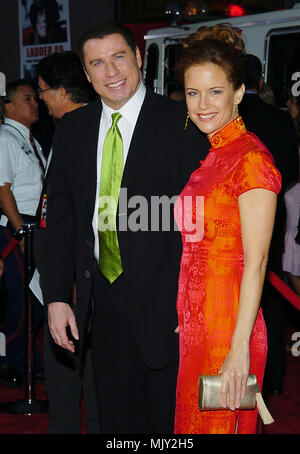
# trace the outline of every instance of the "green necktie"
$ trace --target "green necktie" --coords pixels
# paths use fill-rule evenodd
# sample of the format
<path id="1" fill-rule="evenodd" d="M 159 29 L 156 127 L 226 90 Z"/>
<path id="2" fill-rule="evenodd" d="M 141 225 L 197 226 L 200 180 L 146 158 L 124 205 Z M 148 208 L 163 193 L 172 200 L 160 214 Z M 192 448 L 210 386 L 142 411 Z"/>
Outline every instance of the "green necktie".
<path id="1" fill-rule="evenodd" d="M 112 284 L 123 271 L 120 254 L 116 226 L 116 218 L 119 195 L 123 172 L 123 144 L 121 135 L 117 123 L 122 116 L 119 112 L 112 114 L 112 125 L 106 135 L 103 148 L 100 185 L 100 195 L 98 215 L 99 251 L 99 267 L 102 273 Z"/>

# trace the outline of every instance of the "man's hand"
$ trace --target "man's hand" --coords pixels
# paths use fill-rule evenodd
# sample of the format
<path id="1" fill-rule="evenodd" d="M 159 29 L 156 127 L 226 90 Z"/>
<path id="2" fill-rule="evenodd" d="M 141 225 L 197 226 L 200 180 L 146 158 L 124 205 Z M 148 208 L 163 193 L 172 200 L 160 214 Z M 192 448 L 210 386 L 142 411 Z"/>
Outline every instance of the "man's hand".
<path id="1" fill-rule="evenodd" d="M 75 346 L 73 341 L 68 338 L 66 330 L 67 326 L 69 326 L 74 339 L 79 340 L 78 328 L 75 320 L 75 316 L 73 311 L 69 304 L 61 302 L 53 302 L 48 305 L 48 321 L 50 332 L 55 343 L 60 346 L 74 353 L 75 351 Z"/>

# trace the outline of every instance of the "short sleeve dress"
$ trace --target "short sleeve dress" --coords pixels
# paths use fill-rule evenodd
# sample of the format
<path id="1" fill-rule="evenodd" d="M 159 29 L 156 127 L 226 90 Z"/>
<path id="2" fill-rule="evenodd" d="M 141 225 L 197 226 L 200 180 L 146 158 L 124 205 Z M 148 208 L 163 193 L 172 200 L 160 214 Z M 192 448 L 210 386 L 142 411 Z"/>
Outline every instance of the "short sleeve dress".
<path id="1" fill-rule="evenodd" d="M 218 373 L 230 349 L 231 338 L 234 330 L 238 310 L 240 286 L 244 265 L 244 259 L 238 203 L 238 198 L 242 193 L 255 188 L 262 188 L 279 193 L 281 186 L 281 176 L 275 167 L 271 154 L 255 135 L 247 131 L 242 118 L 238 117 L 213 136 L 211 140 L 211 149 L 205 160 L 193 174 L 177 200 L 175 206 L 175 218 L 182 235 L 183 247 L 179 280 L 177 307 L 179 321 L 180 359 L 176 399 L 175 434 L 227 434 L 234 433 L 238 417 L 238 433 L 257 433 L 257 410 L 245 410 L 199 411 L 197 403 L 198 399 L 198 378 L 200 374 L 212 375 Z M 250 373 L 256 374 L 259 386 L 262 386 L 267 350 L 266 328 L 261 310 L 259 310 L 250 342 Z"/>

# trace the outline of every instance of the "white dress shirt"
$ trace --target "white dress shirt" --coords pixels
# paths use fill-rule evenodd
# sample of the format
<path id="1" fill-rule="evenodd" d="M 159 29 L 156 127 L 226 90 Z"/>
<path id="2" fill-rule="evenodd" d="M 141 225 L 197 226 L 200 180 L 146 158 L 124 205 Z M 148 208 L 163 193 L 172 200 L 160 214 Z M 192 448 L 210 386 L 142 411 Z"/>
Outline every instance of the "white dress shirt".
<path id="1" fill-rule="evenodd" d="M 100 121 L 98 140 L 97 163 L 99 163 L 97 170 L 96 200 L 93 219 L 93 228 L 95 239 L 95 245 L 94 252 L 96 261 L 99 261 L 99 250 L 98 227 L 98 209 L 99 205 L 100 183 L 102 152 L 106 134 L 111 126 L 112 124 L 112 120 L 111 115 L 114 113 L 119 112 L 122 116 L 118 122 L 118 126 L 123 142 L 124 164 L 125 165 L 132 137 L 139 114 L 145 97 L 146 91 L 145 85 L 141 83 L 138 90 L 128 102 L 118 110 L 114 110 L 102 102 L 103 108 Z"/>
<path id="2" fill-rule="evenodd" d="M 34 216 L 36 213 L 42 188 L 42 171 L 29 139 L 30 131 L 26 126 L 12 119 L 6 118 L 0 129 L 0 186 L 4 186 L 6 182 L 11 184 L 11 190 L 15 198 L 19 213 Z M 38 142 L 34 139 L 37 150 L 45 166 L 45 159 L 43 155 L 41 147 Z M 5 227 L 7 223 L 7 217 L 2 214 L 0 224 Z"/>

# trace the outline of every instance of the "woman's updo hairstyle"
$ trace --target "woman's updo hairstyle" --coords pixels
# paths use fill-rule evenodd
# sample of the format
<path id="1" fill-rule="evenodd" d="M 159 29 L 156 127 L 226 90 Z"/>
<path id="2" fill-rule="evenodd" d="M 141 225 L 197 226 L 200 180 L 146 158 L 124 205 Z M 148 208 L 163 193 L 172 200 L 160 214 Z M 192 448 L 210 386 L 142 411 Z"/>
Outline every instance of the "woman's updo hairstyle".
<path id="1" fill-rule="evenodd" d="M 226 74 L 228 79 L 232 84 L 235 91 L 244 83 L 244 62 L 245 50 L 244 42 L 239 32 L 229 24 L 218 24 L 214 26 L 201 26 L 198 31 L 192 34 L 182 41 L 183 48 L 179 60 L 176 65 L 175 69 L 178 79 L 183 86 L 184 84 L 184 75 L 188 68 L 195 65 L 208 63 L 212 63 L 221 67 Z"/>

